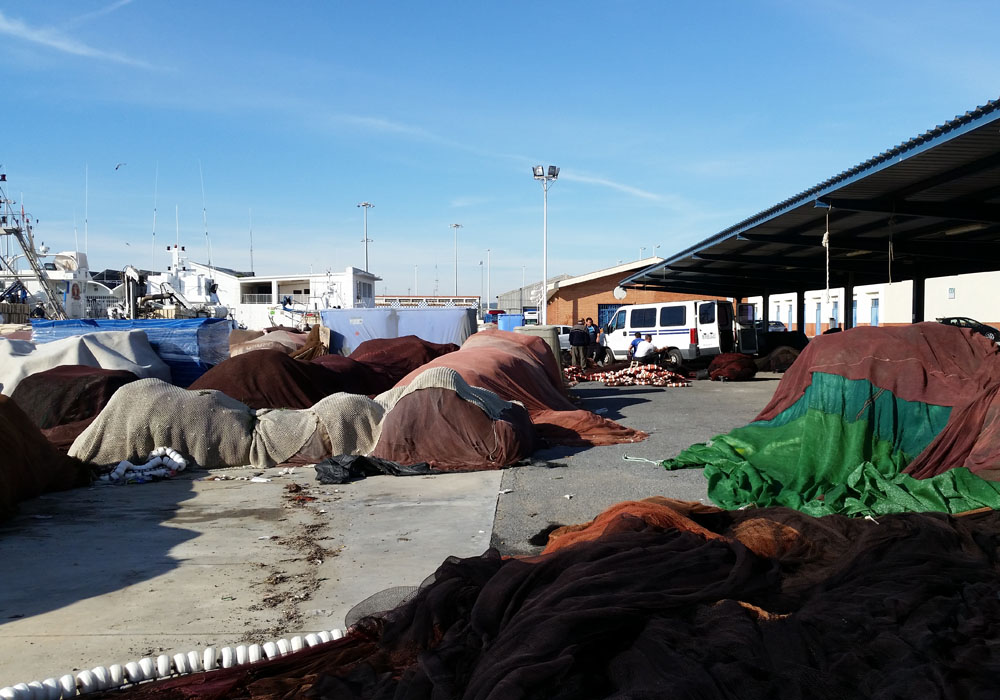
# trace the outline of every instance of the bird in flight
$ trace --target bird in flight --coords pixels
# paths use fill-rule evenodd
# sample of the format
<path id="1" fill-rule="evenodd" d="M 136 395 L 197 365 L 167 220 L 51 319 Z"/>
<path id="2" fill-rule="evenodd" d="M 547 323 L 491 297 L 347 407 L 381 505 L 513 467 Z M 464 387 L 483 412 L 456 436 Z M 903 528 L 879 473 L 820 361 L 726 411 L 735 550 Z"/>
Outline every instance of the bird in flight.
<path id="1" fill-rule="evenodd" d="M 115 169 L 116 171 L 121 167 L 126 165 L 126 163 L 122 162 L 120 162 L 116 164 Z"/>

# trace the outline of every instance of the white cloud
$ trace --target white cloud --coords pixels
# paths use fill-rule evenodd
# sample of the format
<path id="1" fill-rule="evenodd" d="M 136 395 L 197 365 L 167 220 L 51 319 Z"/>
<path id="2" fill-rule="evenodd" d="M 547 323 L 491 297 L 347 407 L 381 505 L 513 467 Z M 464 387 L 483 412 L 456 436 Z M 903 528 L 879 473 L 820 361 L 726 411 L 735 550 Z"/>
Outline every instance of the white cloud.
<path id="1" fill-rule="evenodd" d="M 71 37 L 56 29 L 41 27 L 31 27 L 20 20 L 8 18 L 0 11 L 0 35 L 6 35 L 64 53 L 144 68 L 154 68 L 150 64 L 124 55 L 116 52 L 106 51 L 90 46 Z"/>
<path id="2" fill-rule="evenodd" d="M 640 198 L 658 202 L 664 202 L 664 196 L 650 192 L 628 185 L 620 183 L 601 177 L 573 173 L 562 172 L 561 176 L 564 180 L 601 186 L 616 190 Z"/>
<path id="3" fill-rule="evenodd" d="M 439 140 L 436 136 L 422 128 L 409 125 L 377 117 L 343 114 L 331 116 L 332 122 L 376 132 L 398 134 L 432 140 Z"/>
<path id="4" fill-rule="evenodd" d="M 109 14 L 127 5 L 131 4 L 134 0 L 118 0 L 109 5 L 94 11 L 84 14 L 72 19 L 64 25 L 65 27 L 81 24 L 104 15 Z"/>

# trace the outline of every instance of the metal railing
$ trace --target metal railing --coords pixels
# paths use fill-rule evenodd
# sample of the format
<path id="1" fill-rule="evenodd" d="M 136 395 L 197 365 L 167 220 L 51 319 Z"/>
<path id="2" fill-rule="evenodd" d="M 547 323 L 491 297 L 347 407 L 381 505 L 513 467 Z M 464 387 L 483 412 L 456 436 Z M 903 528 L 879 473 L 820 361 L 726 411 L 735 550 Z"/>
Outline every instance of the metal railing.
<path id="1" fill-rule="evenodd" d="M 88 318 L 108 318 L 108 308 L 117 304 L 121 303 L 121 300 L 112 295 L 89 295 L 86 297 L 87 313 Z"/>
<path id="2" fill-rule="evenodd" d="M 271 292 L 266 294 L 245 294 L 241 295 L 241 303 L 246 304 L 273 304 L 274 302 Z M 304 304 L 308 304 L 311 298 L 309 294 L 286 294 L 278 293 L 278 305 L 286 298 L 290 298 L 293 303 Z"/>

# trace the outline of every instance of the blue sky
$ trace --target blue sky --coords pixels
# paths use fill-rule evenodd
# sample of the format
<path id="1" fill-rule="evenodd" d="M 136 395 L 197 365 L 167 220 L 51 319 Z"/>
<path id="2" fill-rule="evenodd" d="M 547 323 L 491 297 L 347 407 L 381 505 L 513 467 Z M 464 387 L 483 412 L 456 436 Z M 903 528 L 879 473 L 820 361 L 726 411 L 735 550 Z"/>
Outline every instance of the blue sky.
<path id="1" fill-rule="evenodd" d="M 12 195 L 39 220 L 35 236 L 56 250 L 73 248 L 75 227 L 83 248 L 85 215 L 91 268 L 168 265 L 165 247 L 178 233 L 196 260 L 208 260 L 203 209 L 215 264 L 249 270 L 250 211 L 257 274 L 364 267 L 361 200 L 376 204 L 369 212 L 370 270 L 384 278 L 376 292 L 428 294 L 455 290 L 453 223 L 459 223 L 459 293 L 480 294 L 480 263 L 490 248 L 492 295 L 541 276 L 542 189 L 529 172 L 533 164 L 561 166 L 561 176 L 549 191 L 549 273 L 582 274 L 651 253 L 671 254 L 1000 94 L 1000 48 L 995 40 L 1000 8 L 996 2 L 885 2 L 764 0 L 760 2 L 394 2 L 216 2 L 124 0 L 0 2 L 0 46 L 4 100 L 0 161 Z M 154 190 L 157 246 L 152 252 Z"/>

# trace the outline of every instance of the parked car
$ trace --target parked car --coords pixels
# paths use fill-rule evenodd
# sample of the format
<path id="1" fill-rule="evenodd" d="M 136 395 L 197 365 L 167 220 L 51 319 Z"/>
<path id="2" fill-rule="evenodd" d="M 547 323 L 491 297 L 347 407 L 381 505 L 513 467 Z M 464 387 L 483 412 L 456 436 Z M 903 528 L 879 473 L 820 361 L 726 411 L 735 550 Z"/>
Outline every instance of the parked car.
<path id="1" fill-rule="evenodd" d="M 780 321 L 773 320 L 768 322 L 768 326 L 767 328 L 768 332 L 786 332 L 787 329 L 784 323 Z M 756 320 L 754 323 L 754 327 L 759 330 L 762 330 L 764 326 L 763 320 Z"/>
<path id="2" fill-rule="evenodd" d="M 981 323 L 973 319 L 965 317 L 946 317 L 944 318 L 936 318 L 937 322 L 964 328 L 968 328 L 974 332 L 978 333 L 995 342 L 1000 341 L 1000 330 Z"/>

